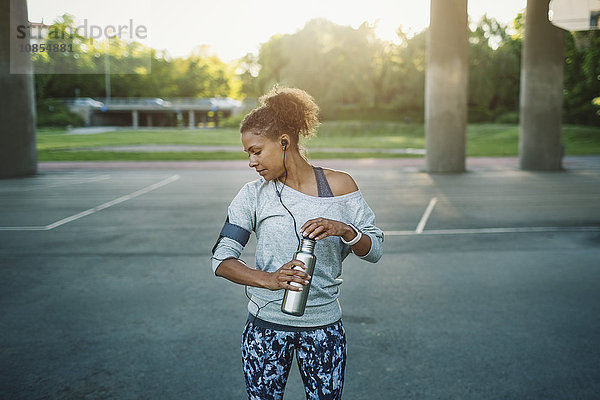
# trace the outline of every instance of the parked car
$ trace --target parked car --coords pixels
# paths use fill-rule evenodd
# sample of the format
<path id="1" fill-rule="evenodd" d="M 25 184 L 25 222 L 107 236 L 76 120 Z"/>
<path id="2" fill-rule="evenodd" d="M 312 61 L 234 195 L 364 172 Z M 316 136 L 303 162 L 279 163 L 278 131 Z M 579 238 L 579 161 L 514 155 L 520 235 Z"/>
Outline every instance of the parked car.
<path id="1" fill-rule="evenodd" d="M 104 106 L 104 103 L 93 99 L 88 97 L 84 97 L 82 98 L 78 98 L 74 99 L 72 104 L 73 106 L 84 107 L 100 108 Z"/>
<path id="2" fill-rule="evenodd" d="M 156 105 L 164 107 L 168 107 L 172 104 L 171 103 L 160 98 L 154 98 L 150 99 L 145 99 L 144 102 L 145 105 Z"/>

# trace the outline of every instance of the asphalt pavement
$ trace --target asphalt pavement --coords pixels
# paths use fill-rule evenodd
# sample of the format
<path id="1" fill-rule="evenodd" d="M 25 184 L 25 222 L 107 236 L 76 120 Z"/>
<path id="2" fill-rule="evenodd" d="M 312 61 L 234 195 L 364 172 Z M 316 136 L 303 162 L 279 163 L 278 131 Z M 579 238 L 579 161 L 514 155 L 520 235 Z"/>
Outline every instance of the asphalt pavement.
<path id="1" fill-rule="evenodd" d="M 563 172 L 534 172 L 517 170 L 514 159 L 470 160 L 467 174 L 429 174 L 422 171 L 422 160 L 326 160 L 313 163 L 350 172 L 355 179 L 386 235 L 382 260 L 370 265 L 351 255 L 345 260 L 341 300 L 349 347 L 344 399 L 597 399 L 600 387 L 600 158 L 568 158 Z M 227 205 L 243 184 L 258 177 L 242 162 L 211 162 L 203 163 L 41 163 L 38 176 L 0 181 L 0 399 L 243 399 L 246 395 L 241 367 L 240 336 L 247 315 L 244 288 L 212 275 L 209 254 L 224 220 Z M 303 399 L 301 379 L 294 364 L 285 399 Z M 242 256 L 251 265 L 254 259 L 255 241 L 252 237 Z"/>

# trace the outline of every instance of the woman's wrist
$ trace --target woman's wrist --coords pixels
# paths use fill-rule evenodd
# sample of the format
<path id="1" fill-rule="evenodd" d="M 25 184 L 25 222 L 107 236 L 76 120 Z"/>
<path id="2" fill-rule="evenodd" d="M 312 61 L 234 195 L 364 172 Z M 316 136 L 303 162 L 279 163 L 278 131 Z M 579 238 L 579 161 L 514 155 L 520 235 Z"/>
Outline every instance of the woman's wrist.
<path id="1" fill-rule="evenodd" d="M 256 270 L 257 276 L 257 287 L 268 289 L 270 290 L 274 290 L 272 281 L 273 277 L 273 273 L 265 271 L 260 270 Z"/>
<path id="2" fill-rule="evenodd" d="M 347 229 L 345 233 L 341 236 L 343 242 L 348 245 L 352 245 L 358 242 L 362 236 L 361 232 L 351 224 L 346 224 Z"/>
<path id="3" fill-rule="evenodd" d="M 341 236 L 341 237 L 344 241 L 348 242 L 354 239 L 355 238 L 357 233 L 356 233 L 352 227 L 346 224 L 345 223 L 344 232 Z"/>

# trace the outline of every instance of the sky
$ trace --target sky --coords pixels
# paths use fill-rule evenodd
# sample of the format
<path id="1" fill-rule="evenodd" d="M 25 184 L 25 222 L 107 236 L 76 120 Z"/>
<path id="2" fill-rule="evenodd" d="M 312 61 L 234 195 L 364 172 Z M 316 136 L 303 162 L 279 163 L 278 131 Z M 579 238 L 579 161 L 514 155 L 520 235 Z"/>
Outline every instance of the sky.
<path id="1" fill-rule="evenodd" d="M 429 0 L 370 0 L 366 1 L 344 0 L 173 0 L 166 1 L 152 0 L 104 0 L 100 1 L 80 0 L 28 0 L 29 21 L 51 23 L 65 12 L 76 16 L 76 24 L 87 25 L 90 30 L 92 25 L 102 29 L 108 26 L 126 25 L 134 30 L 141 26 L 146 34 L 135 37 L 141 42 L 156 49 L 165 49 L 172 57 L 185 57 L 196 47 L 202 45 L 210 46 L 209 52 L 217 54 L 224 62 L 242 57 L 248 52 L 258 53 L 259 46 L 275 34 L 293 33 L 299 30 L 311 19 L 323 17 L 335 23 L 356 28 L 364 22 L 376 25 L 376 33 L 382 39 L 392 41 L 396 40 L 395 32 L 401 25 L 404 32 L 417 33 L 429 26 Z M 468 12 L 472 20 L 477 21 L 484 14 L 508 24 L 526 7 L 526 0 L 469 0 Z M 123 29 L 124 34 L 130 31 Z"/>

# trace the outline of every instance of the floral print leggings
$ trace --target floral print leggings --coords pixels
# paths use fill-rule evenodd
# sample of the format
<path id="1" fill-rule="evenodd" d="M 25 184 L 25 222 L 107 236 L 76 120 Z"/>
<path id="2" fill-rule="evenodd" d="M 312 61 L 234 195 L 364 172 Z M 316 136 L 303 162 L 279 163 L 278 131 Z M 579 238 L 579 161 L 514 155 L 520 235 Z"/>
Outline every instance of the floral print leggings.
<path id="1" fill-rule="evenodd" d="M 308 400 L 326 400 L 341 399 L 346 361 L 346 336 L 341 320 L 333 324 L 313 329 L 292 331 L 270 329 L 251 317 L 246 324 L 242 337 L 242 358 L 247 391 L 250 400 L 283 400 L 285 387 L 295 351 L 306 394 Z"/>

